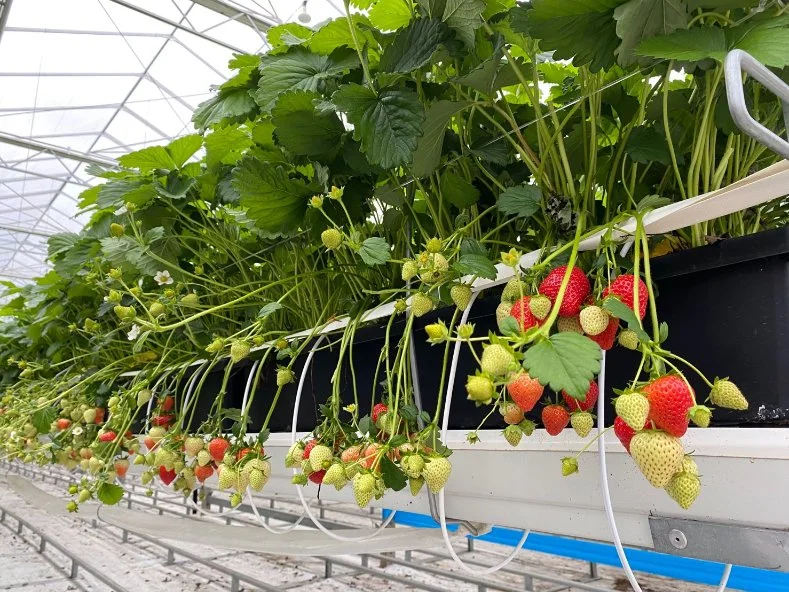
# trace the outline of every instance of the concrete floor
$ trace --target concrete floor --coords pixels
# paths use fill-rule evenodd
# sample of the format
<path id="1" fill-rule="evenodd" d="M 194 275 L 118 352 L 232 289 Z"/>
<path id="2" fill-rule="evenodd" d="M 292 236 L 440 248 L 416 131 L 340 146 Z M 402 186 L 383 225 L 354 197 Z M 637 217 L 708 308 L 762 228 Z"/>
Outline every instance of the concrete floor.
<path id="1" fill-rule="evenodd" d="M 0 482 L 0 505 L 19 513 L 28 521 L 132 591 L 159 592 L 228 591 L 230 587 L 229 577 L 197 562 L 178 557 L 174 563 L 166 566 L 166 553 L 161 547 L 133 536 L 124 545 L 116 533 L 107 528 L 93 528 L 84 521 L 66 516 L 54 516 L 27 504 L 4 484 Z M 183 549 L 255 577 L 280 589 L 301 592 L 336 592 L 347 590 L 374 592 L 416 590 L 412 585 L 393 582 L 379 576 L 355 573 L 341 567 L 335 567 L 332 578 L 324 579 L 325 563 L 319 559 L 267 555 L 185 544 Z M 0 591 L 55 592 L 71 590 L 106 591 L 107 587 L 83 571 L 77 580 L 70 580 L 49 562 L 65 567 L 69 564 L 55 549 L 41 555 L 6 525 L 0 524 Z M 477 592 L 478 586 L 451 578 L 459 570 L 450 559 L 438 559 L 414 550 L 413 557 L 445 571 L 446 577 L 437 576 L 409 567 L 390 564 L 384 567 L 386 572 L 454 592 Z M 510 567 L 581 581 L 588 581 L 589 563 L 528 551 L 522 551 Z M 643 592 L 712 592 L 714 588 L 637 573 Z M 614 591 L 632 590 L 619 569 L 599 566 L 599 578 L 592 585 Z M 509 551 L 499 546 L 477 542 L 475 551 L 465 556 L 493 563 L 496 557 Z M 514 586 L 523 587 L 523 579 L 516 574 L 500 573 L 490 578 Z M 556 584 L 535 581 L 535 592 L 556 591 Z M 36 485 L 53 494 L 62 494 L 62 488 L 37 481 Z M 25 530 L 24 538 L 37 544 L 37 537 Z M 569 592 L 581 592 L 577 587 L 563 589 Z M 378 562 L 371 562 L 371 567 L 378 567 Z"/>

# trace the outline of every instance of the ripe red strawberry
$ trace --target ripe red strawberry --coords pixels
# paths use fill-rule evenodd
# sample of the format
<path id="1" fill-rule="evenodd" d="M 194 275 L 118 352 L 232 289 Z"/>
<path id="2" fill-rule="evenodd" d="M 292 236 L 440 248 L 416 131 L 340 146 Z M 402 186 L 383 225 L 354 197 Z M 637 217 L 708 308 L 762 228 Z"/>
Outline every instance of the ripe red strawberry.
<path id="1" fill-rule="evenodd" d="M 610 284 L 603 292 L 603 298 L 609 295 L 616 296 L 632 310 L 634 309 L 634 285 L 635 277 L 631 274 L 623 274 L 614 279 Z M 638 290 L 639 306 L 639 318 L 643 319 L 645 315 L 648 302 L 648 290 L 644 281 L 639 278 Z"/>
<path id="2" fill-rule="evenodd" d="M 644 386 L 643 391 L 649 400 L 650 406 L 649 418 L 657 427 L 674 436 L 681 437 L 686 433 L 689 423 L 689 411 L 694 404 L 693 394 L 686 383 L 679 375 L 665 375 Z"/>
<path id="3" fill-rule="evenodd" d="M 513 304 L 510 310 L 510 316 L 516 319 L 521 330 L 525 331 L 540 324 L 540 322 L 533 314 L 530 307 L 531 296 L 524 296 Z"/>
<path id="4" fill-rule="evenodd" d="M 105 408 L 100 407 L 96 407 L 95 410 L 96 413 L 94 421 L 95 424 L 100 424 L 104 422 L 105 412 L 106 412 Z"/>
<path id="5" fill-rule="evenodd" d="M 625 448 L 629 455 L 630 451 L 630 443 L 636 432 L 622 420 L 622 418 L 617 416 L 614 422 L 614 433 Z"/>
<path id="6" fill-rule="evenodd" d="M 116 473 L 118 477 L 123 478 L 126 476 L 129 467 L 129 463 L 128 459 L 119 459 L 114 462 L 114 468 Z"/>
<path id="7" fill-rule="evenodd" d="M 586 398 L 582 401 L 572 397 L 564 391 L 562 391 L 562 395 L 565 402 L 571 411 L 588 411 L 594 408 L 598 398 L 599 393 L 599 389 L 596 381 L 592 380 L 586 393 Z"/>
<path id="8" fill-rule="evenodd" d="M 71 424 L 71 420 L 66 418 L 59 418 L 56 422 L 56 426 L 58 430 L 64 430 L 68 428 Z"/>
<path id="9" fill-rule="evenodd" d="M 550 435 L 555 436 L 562 432 L 565 427 L 570 423 L 570 415 L 565 407 L 557 404 L 545 406 L 541 414 L 543 424 L 546 430 Z"/>
<path id="10" fill-rule="evenodd" d="M 564 316 L 573 316 L 578 314 L 582 305 L 589 294 L 591 290 L 589 279 L 580 268 L 574 267 L 571 272 L 570 277 L 559 311 L 559 315 Z M 563 265 L 552 270 L 541 283 L 539 287 L 539 293 L 549 297 L 554 303 L 557 298 L 564 275 L 566 271 L 567 267 Z"/>
<path id="11" fill-rule="evenodd" d="M 99 440 L 104 443 L 111 442 L 116 439 L 117 435 L 116 432 L 112 431 L 108 431 L 99 435 Z"/>
<path id="12" fill-rule="evenodd" d="M 156 415 L 151 418 L 152 425 L 159 426 L 168 426 L 173 420 L 173 415 Z"/>
<path id="13" fill-rule="evenodd" d="M 597 335 L 588 337 L 594 341 L 604 350 L 610 350 L 613 346 L 616 340 L 617 332 L 619 328 L 619 319 L 612 317 L 606 329 L 601 333 Z"/>
<path id="14" fill-rule="evenodd" d="M 531 411 L 542 396 L 544 391 L 544 387 L 537 379 L 531 378 L 527 371 L 517 372 L 507 385 L 508 392 L 513 401 L 525 412 Z"/>
<path id="15" fill-rule="evenodd" d="M 174 397 L 170 396 L 165 396 L 161 402 L 161 409 L 166 412 L 168 412 L 172 410 L 174 406 L 175 402 Z"/>
<path id="16" fill-rule="evenodd" d="M 250 454 L 252 454 L 255 456 L 264 457 L 264 449 L 257 450 L 250 448 L 242 448 L 236 455 L 236 460 L 238 461 Z"/>
<path id="17" fill-rule="evenodd" d="M 212 466 L 210 465 L 200 466 L 199 465 L 194 468 L 194 475 L 201 483 L 212 476 L 214 471 Z"/>
<path id="18" fill-rule="evenodd" d="M 215 461 L 221 462 L 230 445 L 226 439 L 218 437 L 210 441 L 207 447 L 208 452 Z"/>
<path id="19" fill-rule="evenodd" d="M 386 404 L 382 403 L 377 403 L 373 408 L 371 413 L 373 424 L 377 424 L 378 420 L 382 414 L 387 412 L 388 408 Z"/>
<path id="20" fill-rule="evenodd" d="M 159 475 L 161 480 L 165 485 L 169 485 L 176 478 L 176 474 L 175 470 L 168 470 L 163 466 L 159 466 Z"/>

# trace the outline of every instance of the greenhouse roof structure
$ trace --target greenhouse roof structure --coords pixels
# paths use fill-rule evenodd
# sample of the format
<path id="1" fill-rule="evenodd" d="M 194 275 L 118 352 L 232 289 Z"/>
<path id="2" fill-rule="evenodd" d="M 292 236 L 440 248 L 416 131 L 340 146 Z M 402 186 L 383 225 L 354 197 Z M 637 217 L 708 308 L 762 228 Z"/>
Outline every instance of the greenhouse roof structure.
<path id="1" fill-rule="evenodd" d="M 0 279 L 23 284 L 47 271 L 46 254 L 48 237 L 56 233 L 79 230 L 87 220 L 77 212 L 78 194 L 96 182 L 85 170 L 91 165 L 114 166 L 116 156 L 168 140 L 191 131 L 191 114 L 196 106 L 211 95 L 211 88 L 228 77 L 227 63 L 234 53 L 266 52 L 266 29 L 293 20 L 313 27 L 342 13 L 341 0 L 69 0 L 0 0 Z"/>

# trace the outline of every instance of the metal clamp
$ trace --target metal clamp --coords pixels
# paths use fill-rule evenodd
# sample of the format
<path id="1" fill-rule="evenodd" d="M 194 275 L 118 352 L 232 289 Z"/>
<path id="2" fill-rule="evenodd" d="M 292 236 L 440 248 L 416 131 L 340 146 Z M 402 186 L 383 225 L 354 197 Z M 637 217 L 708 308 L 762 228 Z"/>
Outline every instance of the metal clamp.
<path id="1" fill-rule="evenodd" d="M 749 113 L 745 102 L 744 87 L 741 72 L 748 74 L 777 96 L 782 102 L 786 131 L 789 135 L 789 86 L 755 58 L 743 50 L 735 49 L 728 53 L 724 62 L 724 70 L 727 96 L 730 112 L 735 123 L 740 130 L 784 158 L 789 159 L 789 143 L 785 140 L 755 120 Z"/>
<path id="2" fill-rule="evenodd" d="M 789 531 L 731 523 L 720 523 L 687 519 L 650 516 L 649 523 L 655 551 L 668 554 L 785 572 L 789 572 Z"/>

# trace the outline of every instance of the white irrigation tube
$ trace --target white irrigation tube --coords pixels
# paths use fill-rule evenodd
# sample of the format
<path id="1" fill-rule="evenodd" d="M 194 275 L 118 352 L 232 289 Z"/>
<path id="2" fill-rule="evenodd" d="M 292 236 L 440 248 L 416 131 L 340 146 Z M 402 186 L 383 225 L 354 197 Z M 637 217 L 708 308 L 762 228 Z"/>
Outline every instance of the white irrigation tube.
<path id="1" fill-rule="evenodd" d="M 635 592 L 643 592 L 633 572 L 624 550 L 614 516 L 610 492 L 606 459 L 605 436 L 605 395 L 606 351 L 602 350 L 601 368 L 598 377 L 599 395 L 597 403 L 597 411 L 598 415 L 597 422 L 599 465 L 602 491 L 605 510 L 612 536 L 613 542 L 623 569 L 628 580 Z M 726 564 L 719 585 L 717 592 L 725 592 L 732 567 L 732 564 Z"/>
<path id="2" fill-rule="evenodd" d="M 321 522 L 314 514 L 307 503 L 302 490 L 302 486 L 296 484 L 295 488 L 304 510 L 316 527 L 329 537 L 342 542 L 358 542 L 372 539 L 380 534 L 391 522 L 396 515 L 396 511 L 392 511 L 374 533 L 357 537 L 350 537 L 337 534 L 324 526 Z M 296 443 L 297 422 L 301 398 L 308 370 L 317 349 L 327 335 L 323 334 L 317 338 L 310 351 L 307 357 L 300 377 L 294 404 L 294 409 L 292 418 L 291 445 Z M 298 469 L 294 467 L 293 472 L 298 475 Z"/>
<path id="3" fill-rule="evenodd" d="M 440 525 L 446 548 L 457 565 L 466 572 L 473 575 L 487 575 L 500 570 L 510 563 L 519 553 L 526 541 L 530 533 L 529 529 L 524 530 L 521 539 L 510 554 L 497 564 L 481 570 L 472 569 L 457 555 L 451 542 L 447 526 L 447 521 L 445 505 L 445 487 L 438 492 L 438 508 Z M 458 340 L 455 344 L 448 378 L 442 423 L 442 441 L 446 443 L 451 403 L 453 395 L 455 378 L 460 349 L 463 343 Z M 474 291 L 467 306 L 460 319 L 460 325 L 466 323 L 474 302 L 480 291 Z"/>

